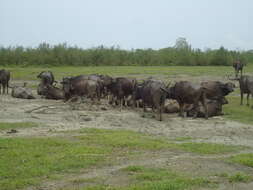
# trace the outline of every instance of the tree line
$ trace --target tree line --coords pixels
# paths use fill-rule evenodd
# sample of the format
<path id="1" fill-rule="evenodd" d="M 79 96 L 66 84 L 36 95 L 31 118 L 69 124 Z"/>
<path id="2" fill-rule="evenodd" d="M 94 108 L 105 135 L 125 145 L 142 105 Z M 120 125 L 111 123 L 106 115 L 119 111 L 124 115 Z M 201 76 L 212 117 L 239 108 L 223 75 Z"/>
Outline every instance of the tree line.
<path id="1" fill-rule="evenodd" d="M 61 66 L 65 65 L 76 66 L 128 66 L 134 65 L 145 66 L 154 66 L 159 65 L 170 66 L 174 65 L 183 66 L 199 66 L 220 65 L 222 66 L 231 65 L 234 61 L 239 60 L 244 63 L 253 63 L 253 50 L 245 51 L 234 51 L 228 50 L 223 47 L 214 50 L 208 49 L 207 50 L 193 49 L 187 42 L 185 38 L 179 38 L 174 46 L 157 50 L 151 49 L 139 49 L 125 50 L 118 47 L 106 47 L 102 46 L 86 49 L 80 48 L 76 46 L 70 46 L 65 43 L 51 46 L 47 43 L 42 43 L 34 48 L 20 46 L 10 47 L 0 47 L 0 64 L 3 66 L 10 66 L 14 65 L 21 66 Z"/>

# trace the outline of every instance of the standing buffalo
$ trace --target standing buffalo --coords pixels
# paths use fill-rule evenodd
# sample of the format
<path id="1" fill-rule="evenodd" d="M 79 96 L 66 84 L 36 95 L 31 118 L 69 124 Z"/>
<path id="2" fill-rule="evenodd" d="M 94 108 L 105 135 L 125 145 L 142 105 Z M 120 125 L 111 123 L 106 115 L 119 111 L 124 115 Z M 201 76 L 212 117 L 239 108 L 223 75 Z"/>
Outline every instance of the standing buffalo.
<path id="1" fill-rule="evenodd" d="M 196 118 L 200 108 L 199 103 L 200 102 L 203 106 L 204 108 L 205 118 L 208 118 L 208 115 L 206 101 L 206 97 L 205 88 L 199 85 L 193 84 L 191 82 L 185 81 L 179 81 L 181 82 L 177 82 L 173 87 L 169 88 L 168 92 L 168 96 L 169 98 L 177 100 L 178 103 L 180 108 L 180 112 L 179 114 L 184 117 L 184 105 L 187 104 L 193 104 L 193 110 L 194 112 L 193 117 Z"/>
<path id="2" fill-rule="evenodd" d="M 147 80 L 141 85 L 136 85 L 135 92 L 134 90 L 133 96 L 134 102 L 135 102 L 140 99 L 142 100 L 143 105 L 143 109 L 144 113 L 146 110 L 146 106 L 148 106 L 152 107 L 152 110 L 157 109 L 157 114 L 159 118 L 160 121 L 162 121 L 162 115 L 164 108 L 165 101 L 167 94 L 166 87 L 164 83 L 160 81 L 154 80 Z"/>
<path id="3" fill-rule="evenodd" d="M 242 75 L 243 65 L 244 67 L 243 63 L 242 63 L 238 60 L 239 61 L 235 61 L 233 64 L 233 67 L 235 71 L 235 77 L 238 78 L 239 71 L 241 73 L 241 77 Z"/>
<path id="4" fill-rule="evenodd" d="M 128 97 L 133 94 L 134 89 L 137 82 L 136 79 L 132 79 L 121 77 L 117 77 L 119 78 L 114 78 L 108 86 L 107 84 L 107 87 L 110 93 L 111 93 L 113 97 L 111 98 L 113 99 L 112 102 L 115 101 L 115 103 L 118 99 L 120 103 L 120 108 L 122 109 L 123 102 L 125 105 Z M 115 99 L 117 100 L 114 100 Z"/>
<path id="5" fill-rule="evenodd" d="M 80 76 L 72 77 L 67 77 L 63 78 L 62 85 L 63 83 L 63 90 L 65 94 L 65 99 L 68 100 L 73 96 L 77 95 L 82 97 L 85 96 L 92 99 L 92 102 L 96 96 L 99 102 L 100 100 L 100 87 L 97 81 L 87 79 L 87 76 L 81 75 Z"/>
<path id="6" fill-rule="evenodd" d="M 241 76 L 238 80 L 239 80 L 240 89 L 241 99 L 241 103 L 239 104 L 243 105 L 243 95 L 246 94 L 247 94 L 247 104 L 249 107 L 249 99 L 250 93 L 253 98 L 253 76 L 249 76 L 243 75 L 245 76 Z M 252 107 L 253 109 L 253 104 Z"/>
<path id="7" fill-rule="evenodd" d="M 10 72 L 6 70 L 2 69 L 1 71 L 0 69 L 0 95 L 1 93 L 1 86 L 2 84 L 3 92 L 2 90 L 3 94 L 5 94 L 5 88 L 7 88 L 7 95 L 8 93 L 9 84 L 10 76 Z"/>

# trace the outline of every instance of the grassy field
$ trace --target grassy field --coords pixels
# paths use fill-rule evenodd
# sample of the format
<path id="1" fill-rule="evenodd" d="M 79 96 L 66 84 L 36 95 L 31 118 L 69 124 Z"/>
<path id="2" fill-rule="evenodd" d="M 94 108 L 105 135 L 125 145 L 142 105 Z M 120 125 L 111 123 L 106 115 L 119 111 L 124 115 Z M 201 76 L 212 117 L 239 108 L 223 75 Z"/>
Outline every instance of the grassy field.
<path id="1" fill-rule="evenodd" d="M 87 129 L 81 130 L 79 134 L 71 138 L 48 137 L 38 138 L 0 138 L 0 184 L 1 190 L 11 190 L 20 189 L 32 185 L 36 185 L 42 180 L 54 179 L 57 175 L 62 174 L 72 173 L 105 162 L 109 160 L 109 163 L 114 163 L 114 158 L 131 155 L 133 153 L 139 155 L 142 151 L 175 150 L 191 152 L 198 154 L 223 154 L 231 152 L 235 152 L 242 149 L 243 147 L 232 146 L 219 144 L 197 143 L 177 143 L 143 134 L 130 131 L 118 130 L 112 130 L 92 129 Z M 155 186 L 160 187 L 164 186 L 163 183 L 167 186 L 171 183 L 173 184 L 172 189 L 175 189 L 174 186 L 180 189 L 197 185 L 204 185 L 206 180 L 201 178 L 197 179 L 182 176 L 167 170 L 155 170 L 151 169 L 137 168 L 138 172 L 140 170 L 145 173 L 134 176 L 140 181 L 145 183 L 145 190 Z M 148 181 L 152 176 L 156 176 L 154 185 Z M 167 180 L 168 176 L 172 176 L 172 179 Z M 131 169 L 127 168 L 126 171 Z M 129 187 L 128 189 L 134 189 Z"/>
<path id="2" fill-rule="evenodd" d="M 14 129 L 25 128 L 34 127 L 38 126 L 38 124 L 29 122 L 22 122 L 14 123 L 10 123 L 4 122 L 6 123 L 0 123 L 0 132 L 1 130 Z"/>
<path id="3" fill-rule="evenodd" d="M 16 80 L 37 80 L 36 77 L 41 71 L 48 70 L 52 71 L 55 75 L 58 80 L 65 76 L 73 76 L 81 74 L 95 74 L 93 73 L 105 74 L 113 76 L 140 75 L 152 76 L 153 75 L 162 75 L 170 77 L 176 77 L 177 75 L 194 76 L 204 76 L 202 75 L 211 76 L 225 76 L 228 74 L 234 74 L 233 68 L 228 66 L 189 66 L 191 67 L 185 66 L 126 66 L 110 66 L 88 67 L 74 67 L 64 66 L 62 67 L 52 67 L 48 68 L 40 67 L 6 67 L 6 69 L 10 70 L 12 74 L 12 78 Z M 249 64 L 245 69 L 247 73 L 253 73 L 253 64 Z"/>
<path id="4" fill-rule="evenodd" d="M 69 67 L 66 66 L 62 67 L 52 67 L 48 68 L 38 67 L 11 67 L 5 68 L 10 70 L 12 74 L 12 78 L 15 80 L 37 80 L 36 76 L 42 71 L 47 70 L 52 71 L 55 75 L 57 80 L 61 80 L 65 76 L 73 76 L 81 74 L 93 74 L 91 73 L 107 74 L 113 76 L 134 76 L 132 77 L 140 76 L 143 78 L 150 76 L 162 76 L 169 81 L 178 76 L 186 76 L 186 80 L 188 77 L 205 76 L 216 77 L 223 76 L 225 80 L 225 76 L 229 74 L 233 74 L 234 72 L 232 67 L 224 66 L 189 66 L 191 67 L 183 66 L 124 66 L 110 66 L 88 67 Z M 238 88 L 234 94 L 228 97 L 229 101 L 228 105 L 224 106 L 225 117 L 233 120 L 248 124 L 253 124 L 252 111 L 251 109 L 245 106 L 239 106 L 239 98 L 238 96 L 239 92 Z M 245 68 L 245 72 L 249 74 L 253 72 L 253 64 L 248 64 Z M 33 84 L 27 86 L 35 88 L 37 86 L 34 84 Z"/>
<path id="5" fill-rule="evenodd" d="M 155 136 L 147 134 L 125 130 L 107 130 L 101 129 L 88 128 L 75 131 L 66 131 L 61 137 L 57 136 L 55 131 L 55 136 L 22 137 L 0 137 L 0 190 L 14 190 L 25 189 L 29 187 L 33 187 L 37 188 L 42 182 L 53 180 L 64 180 L 70 175 L 77 175 L 91 168 L 99 168 L 105 166 L 112 166 L 122 159 L 134 159 L 151 154 L 158 154 L 166 152 L 173 152 L 179 154 L 190 155 L 190 159 L 197 157 L 199 162 L 206 158 L 206 165 L 214 156 L 215 164 L 219 161 L 226 164 L 235 165 L 235 168 L 244 167 L 253 168 L 253 158 L 251 153 L 239 152 L 242 151 L 252 151 L 249 147 L 229 145 L 205 142 L 205 143 L 194 142 L 195 139 L 187 134 L 185 136 L 168 139 L 161 135 Z M 194 176 L 188 175 L 184 172 L 170 169 L 166 167 L 160 167 L 149 165 L 144 166 L 133 164 L 117 171 L 114 177 L 123 176 L 125 181 L 122 186 L 111 186 L 106 184 L 105 179 L 99 177 L 74 179 L 72 183 L 77 185 L 76 190 L 154 190 L 214 189 L 221 182 L 226 184 L 233 183 L 248 183 L 253 181 L 252 175 L 247 173 L 245 168 L 241 171 L 216 173 L 210 176 Z M 202 76 L 208 76 L 214 79 L 221 76 L 225 77 L 228 73 L 233 74 L 233 67 L 193 67 L 179 66 L 165 67 L 161 66 L 153 67 L 126 66 L 116 67 L 67 67 L 52 67 L 48 68 L 36 67 L 23 67 L 25 68 L 12 67 L 6 68 L 11 71 L 13 80 L 37 80 L 36 75 L 44 70 L 51 70 L 55 75 L 57 80 L 61 80 L 63 76 L 74 76 L 80 74 L 88 74 L 95 73 L 106 74 L 114 76 L 131 76 L 135 77 L 162 76 L 165 80 L 175 80 L 177 76 L 191 78 Z M 247 124 L 253 124 L 252 109 L 246 105 L 240 106 L 240 99 L 237 88 L 235 92 L 228 96 L 229 104 L 224 106 L 225 120 L 232 120 Z M 30 122 L 22 122 L 20 123 L 0 123 L 0 134 L 4 134 L 6 130 L 28 128 L 36 128 L 38 124 Z M 245 69 L 249 74 L 253 72 L 253 65 L 248 65 Z M 74 187 L 58 188 L 57 190 L 70 190 Z M 32 83 L 33 87 L 36 87 L 35 83 Z"/>

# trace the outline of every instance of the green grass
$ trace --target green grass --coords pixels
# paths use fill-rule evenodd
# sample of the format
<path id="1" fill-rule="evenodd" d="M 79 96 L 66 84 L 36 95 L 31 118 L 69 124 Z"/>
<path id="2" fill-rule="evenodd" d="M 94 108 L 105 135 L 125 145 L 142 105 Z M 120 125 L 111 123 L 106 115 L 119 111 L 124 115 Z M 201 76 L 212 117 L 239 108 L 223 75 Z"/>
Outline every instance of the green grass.
<path id="1" fill-rule="evenodd" d="M 233 156 L 230 158 L 229 157 L 229 161 L 236 163 L 237 163 L 251 167 L 253 167 L 253 153 L 249 153 L 247 154 L 241 154 Z"/>
<path id="2" fill-rule="evenodd" d="M 86 168 L 99 162 L 105 159 L 106 155 L 110 154 L 112 149 L 105 147 L 100 147 L 90 146 L 85 143 L 86 142 L 78 141 L 73 142 L 67 139 L 61 138 L 38 138 L 40 139 L 32 138 L 16 138 L 6 139 L 0 138 L 0 184 L 1 190 L 11 190 L 23 188 L 30 185 L 38 184 L 41 180 L 53 177 L 56 174 L 70 172 L 80 168 Z"/>
<path id="3" fill-rule="evenodd" d="M 217 144 L 199 143 L 181 143 L 179 144 L 168 141 L 167 139 L 155 138 L 151 136 L 135 132 L 122 130 L 108 130 L 89 128 L 80 131 L 80 134 L 73 137 L 63 137 L 59 138 L 55 137 L 45 138 L 0 138 L 0 184 L 1 190 L 11 190 L 23 188 L 31 185 L 35 185 L 44 180 L 55 177 L 57 175 L 70 172 L 75 172 L 82 168 L 86 168 L 104 161 L 108 161 L 113 162 L 114 157 L 122 156 L 126 157 L 126 156 L 144 151 L 171 150 L 178 150 L 192 152 L 202 154 L 214 154 L 240 150 L 242 147 L 229 146 Z M 143 169 L 140 168 L 132 168 L 132 171 L 139 172 Z M 150 186 L 151 184 L 146 185 Z"/>
<path id="4" fill-rule="evenodd" d="M 205 76 L 224 76 L 229 73 L 233 74 L 233 68 L 229 66 L 104 66 L 92 67 L 78 66 L 74 67 L 74 66 L 51 67 L 47 68 L 43 67 L 29 67 L 4 67 L 11 71 L 12 78 L 18 80 L 22 79 L 23 80 L 37 80 L 36 76 L 43 70 L 49 70 L 53 72 L 58 80 L 65 76 L 77 75 L 82 74 L 90 74 L 95 73 L 106 74 L 114 76 L 122 76 L 129 75 L 127 76 L 136 75 L 145 75 L 149 76 L 156 75 L 164 75 L 170 78 L 174 78 L 178 75 L 198 76 L 202 76 L 204 72 Z M 249 64 L 246 68 L 248 72 L 253 72 L 253 65 Z"/>
<path id="5" fill-rule="evenodd" d="M 201 154 L 217 154 L 233 152 L 238 151 L 245 148 L 246 147 L 238 146 L 234 146 L 221 144 L 211 143 L 195 143 L 189 142 L 191 143 L 187 143 L 177 144 L 177 146 L 181 149 L 185 151 Z"/>
<path id="6" fill-rule="evenodd" d="M 223 106 L 225 107 L 223 107 L 225 115 L 223 116 L 226 118 L 237 121 L 242 123 L 249 124 L 253 124 L 253 109 L 249 108 L 251 107 L 246 106 L 246 101 L 243 102 L 245 103 L 244 105 L 240 105 L 240 97 L 230 97 L 232 96 L 228 97 L 227 97 L 229 104 Z"/>
<path id="7" fill-rule="evenodd" d="M 184 137 L 177 137 L 171 140 L 178 141 L 188 141 L 194 139 L 192 137 L 186 136 Z"/>
<path id="8" fill-rule="evenodd" d="M 245 183 L 252 181 L 252 176 L 246 174 L 240 173 L 236 173 L 236 174 L 229 176 L 228 179 L 230 183 L 244 182 Z"/>
<path id="9" fill-rule="evenodd" d="M 230 175 L 228 173 L 224 173 L 216 174 L 215 176 L 228 180 L 228 182 L 233 183 L 243 183 L 241 182 L 245 183 L 249 182 L 253 180 L 252 176 L 241 172 L 240 172 L 238 173 L 237 173 Z"/>
<path id="10" fill-rule="evenodd" d="M 1 122 L 0 125 L 0 131 L 3 130 L 11 129 L 26 128 L 34 127 L 38 126 L 38 124 L 30 122 L 21 122 L 11 123 L 5 122 Z"/>
<path id="11" fill-rule="evenodd" d="M 127 148 L 136 149 L 151 150 L 174 149 L 190 152 L 201 154 L 219 154 L 224 153 L 235 152 L 242 149 L 246 147 L 211 143 L 199 143 L 191 142 L 177 143 L 171 142 L 164 138 L 155 138 L 150 135 L 124 130 L 106 130 L 90 128 L 82 129 L 80 134 L 84 133 L 87 135 L 81 135 L 76 138 L 81 139 L 91 144 L 97 144 L 104 145 L 117 148 Z"/>
<path id="12" fill-rule="evenodd" d="M 176 173 L 172 171 L 166 169 L 156 168 L 149 168 L 141 166 L 130 166 L 121 170 L 124 172 L 126 172 L 127 176 L 130 180 L 131 184 L 127 186 L 116 187 L 110 186 L 105 186 L 101 185 L 85 188 L 82 189 L 85 190 L 98 190 L 96 189 L 105 190 L 107 189 L 112 190 L 167 190 L 183 190 L 192 188 L 203 187 L 213 187 L 214 185 L 212 182 L 207 179 L 201 178 L 194 178 Z M 135 169 L 138 168 L 137 170 Z"/>

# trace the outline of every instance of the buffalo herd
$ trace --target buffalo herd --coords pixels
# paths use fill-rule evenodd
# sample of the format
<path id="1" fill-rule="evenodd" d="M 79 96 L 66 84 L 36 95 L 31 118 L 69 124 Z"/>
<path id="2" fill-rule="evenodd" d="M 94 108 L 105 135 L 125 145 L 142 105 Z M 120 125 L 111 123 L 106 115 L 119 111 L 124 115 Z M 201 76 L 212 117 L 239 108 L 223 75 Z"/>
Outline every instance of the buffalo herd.
<path id="1" fill-rule="evenodd" d="M 47 99 L 69 101 L 79 97 L 83 100 L 87 98 L 91 99 L 92 104 L 96 102 L 100 102 L 101 98 L 107 98 L 109 104 L 119 106 L 120 110 L 124 107 L 129 107 L 133 109 L 138 107 L 142 107 L 145 113 L 149 107 L 155 113 L 155 117 L 162 122 L 163 113 L 174 113 L 178 112 L 181 117 L 203 117 L 207 118 L 213 116 L 222 115 L 222 106 L 228 103 L 226 96 L 234 90 L 235 86 L 232 82 L 208 81 L 197 84 L 187 81 L 179 81 L 172 85 L 171 83 L 167 84 L 160 80 L 157 80 L 151 77 L 140 82 L 133 78 L 121 77 L 113 77 L 106 75 L 95 74 L 87 75 L 82 75 L 71 77 L 64 77 L 61 82 L 57 82 L 52 72 L 48 71 L 42 71 L 37 77 L 40 81 L 37 87 L 37 94 Z M 12 88 L 12 96 L 16 98 L 33 99 L 35 98 L 31 90 L 25 86 L 9 86 L 10 72 L 4 69 L 0 71 L 0 94 L 3 87 L 2 93 L 8 92 L 8 88 Z M 236 77 L 239 82 L 241 94 L 241 105 L 243 102 L 243 94 L 247 93 L 247 105 L 249 105 L 249 96 L 253 94 L 253 77 L 244 75 L 241 75 L 240 78 Z"/>

